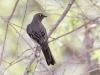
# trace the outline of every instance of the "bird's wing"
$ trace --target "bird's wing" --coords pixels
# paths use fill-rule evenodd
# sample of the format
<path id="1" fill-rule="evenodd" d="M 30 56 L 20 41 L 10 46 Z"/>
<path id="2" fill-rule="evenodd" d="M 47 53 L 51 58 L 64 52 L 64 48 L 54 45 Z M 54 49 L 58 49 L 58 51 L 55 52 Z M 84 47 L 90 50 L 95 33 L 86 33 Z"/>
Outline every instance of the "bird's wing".
<path id="1" fill-rule="evenodd" d="M 28 25 L 27 28 L 27 32 L 30 37 L 38 43 L 40 38 L 40 36 L 38 32 L 32 29 L 31 25 Z"/>
<path id="2" fill-rule="evenodd" d="M 38 29 L 33 29 L 31 25 L 29 24 L 27 27 L 27 31 L 28 35 L 38 43 L 41 43 L 41 39 L 42 41 L 44 34 L 45 36 L 44 32 L 40 32 L 42 31 Z"/>
<path id="3" fill-rule="evenodd" d="M 27 27 L 27 32 L 29 36 L 37 42 L 37 43 L 42 45 L 43 43 L 47 44 L 47 39 L 48 41 L 47 37 L 48 39 L 46 31 L 44 27 L 36 28 L 34 26 L 34 30 L 33 27 L 29 24 Z M 42 25 L 41 24 L 41 26 L 42 26 Z"/>
<path id="4" fill-rule="evenodd" d="M 40 29 L 41 35 L 44 39 L 46 39 L 47 35 L 47 34 L 45 30 L 46 29 L 42 29 L 41 31 Z"/>
<path id="5" fill-rule="evenodd" d="M 40 26 L 42 26 L 40 30 L 39 30 L 41 34 L 42 38 L 44 38 L 47 42 L 48 38 L 46 30 L 43 25 Z"/>

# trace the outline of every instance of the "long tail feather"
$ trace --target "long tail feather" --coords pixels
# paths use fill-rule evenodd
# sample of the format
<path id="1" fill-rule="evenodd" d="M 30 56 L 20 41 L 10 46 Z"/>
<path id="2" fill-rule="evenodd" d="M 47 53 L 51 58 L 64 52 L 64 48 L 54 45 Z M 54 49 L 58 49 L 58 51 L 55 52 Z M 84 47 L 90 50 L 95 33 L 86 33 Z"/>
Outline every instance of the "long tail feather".
<path id="1" fill-rule="evenodd" d="M 43 53 L 45 57 L 46 61 L 48 65 L 52 64 L 53 66 L 55 64 L 55 60 L 51 52 L 49 47 L 45 48 L 47 49 L 43 48 L 45 49 L 42 48 Z"/>

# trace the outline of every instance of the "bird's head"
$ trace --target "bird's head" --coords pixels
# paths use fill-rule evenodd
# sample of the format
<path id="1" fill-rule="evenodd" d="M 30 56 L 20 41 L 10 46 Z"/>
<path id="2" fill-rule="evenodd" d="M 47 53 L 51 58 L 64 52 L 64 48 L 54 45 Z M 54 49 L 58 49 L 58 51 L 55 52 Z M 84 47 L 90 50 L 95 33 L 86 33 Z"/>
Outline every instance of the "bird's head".
<path id="1" fill-rule="evenodd" d="M 35 14 L 33 19 L 40 21 L 44 20 L 42 19 L 48 16 L 45 16 L 45 15 L 41 13 L 36 13 L 38 14 Z"/>

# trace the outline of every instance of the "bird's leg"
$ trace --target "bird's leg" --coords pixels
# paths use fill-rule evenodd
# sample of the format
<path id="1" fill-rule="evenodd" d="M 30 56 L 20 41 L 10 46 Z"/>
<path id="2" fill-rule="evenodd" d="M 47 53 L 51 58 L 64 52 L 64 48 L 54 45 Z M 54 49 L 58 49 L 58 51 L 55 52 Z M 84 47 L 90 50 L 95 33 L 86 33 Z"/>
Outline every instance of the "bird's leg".
<path id="1" fill-rule="evenodd" d="M 36 57 L 40 57 L 40 55 L 41 49 L 39 45 L 37 45 L 36 48 L 36 55 L 35 53 Z"/>

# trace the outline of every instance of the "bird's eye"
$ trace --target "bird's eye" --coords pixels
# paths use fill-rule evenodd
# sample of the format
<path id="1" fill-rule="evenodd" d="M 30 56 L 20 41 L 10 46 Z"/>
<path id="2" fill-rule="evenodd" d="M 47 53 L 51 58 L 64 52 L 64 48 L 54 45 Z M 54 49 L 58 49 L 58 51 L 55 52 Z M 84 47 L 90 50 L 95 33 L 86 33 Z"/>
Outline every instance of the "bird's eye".
<path id="1" fill-rule="evenodd" d="M 42 14 L 40 14 L 40 17 L 42 17 Z"/>

